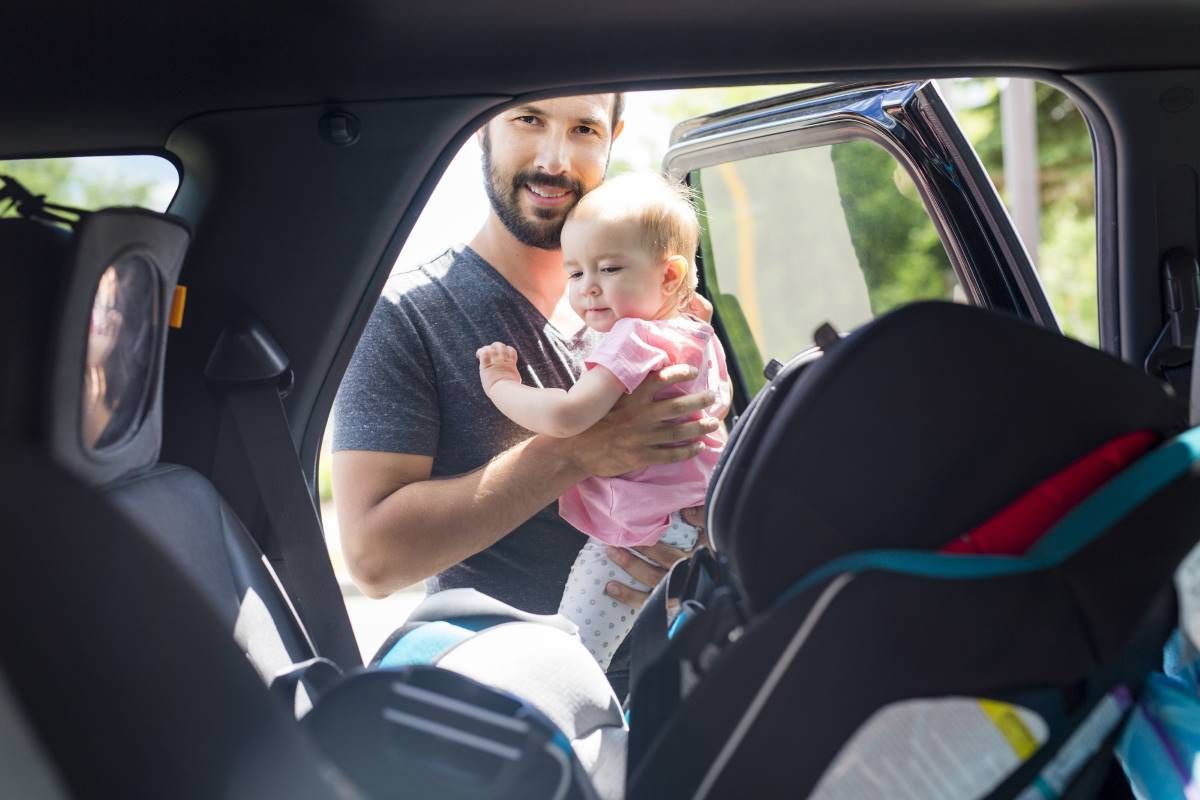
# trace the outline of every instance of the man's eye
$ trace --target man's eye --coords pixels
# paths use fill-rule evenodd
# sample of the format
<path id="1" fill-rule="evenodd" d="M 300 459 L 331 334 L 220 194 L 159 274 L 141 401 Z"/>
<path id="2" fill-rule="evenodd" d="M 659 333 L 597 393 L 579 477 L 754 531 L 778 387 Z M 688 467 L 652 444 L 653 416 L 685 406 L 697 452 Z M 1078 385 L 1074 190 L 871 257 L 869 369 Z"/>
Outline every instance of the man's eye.
<path id="1" fill-rule="evenodd" d="M 597 130 L 588 126 L 582 125 L 576 127 L 576 132 L 585 135 L 599 135 Z"/>
<path id="2" fill-rule="evenodd" d="M 536 116 L 528 115 L 523 115 L 515 118 L 515 120 L 524 124 L 531 125 L 537 124 L 539 120 Z"/>

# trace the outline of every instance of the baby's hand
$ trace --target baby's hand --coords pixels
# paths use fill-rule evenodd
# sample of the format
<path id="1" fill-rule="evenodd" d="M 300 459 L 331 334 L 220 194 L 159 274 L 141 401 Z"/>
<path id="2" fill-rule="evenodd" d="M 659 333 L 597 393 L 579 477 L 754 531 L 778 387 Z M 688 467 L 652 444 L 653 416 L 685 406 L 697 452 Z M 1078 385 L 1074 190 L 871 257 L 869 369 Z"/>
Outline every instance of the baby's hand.
<path id="1" fill-rule="evenodd" d="M 476 354 L 480 365 L 480 380 L 486 393 L 497 383 L 507 380 L 522 382 L 516 367 L 518 358 L 517 352 L 514 348 L 498 342 L 478 349 Z"/>

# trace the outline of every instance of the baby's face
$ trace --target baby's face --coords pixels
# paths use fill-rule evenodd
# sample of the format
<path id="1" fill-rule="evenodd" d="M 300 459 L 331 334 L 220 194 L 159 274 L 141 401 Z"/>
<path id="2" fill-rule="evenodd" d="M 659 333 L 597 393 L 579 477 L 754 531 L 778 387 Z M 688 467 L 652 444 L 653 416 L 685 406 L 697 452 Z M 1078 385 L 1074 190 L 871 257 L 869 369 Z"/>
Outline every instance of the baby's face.
<path id="1" fill-rule="evenodd" d="M 619 318 L 658 319 L 670 313 L 674 305 L 664 286 L 667 262 L 644 248 L 639 226 L 632 220 L 609 220 L 585 217 L 569 219 L 562 231 L 561 238 L 564 266 L 568 275 L 568 290 L 571 307 L 591 329 L 607 332 Z"/>

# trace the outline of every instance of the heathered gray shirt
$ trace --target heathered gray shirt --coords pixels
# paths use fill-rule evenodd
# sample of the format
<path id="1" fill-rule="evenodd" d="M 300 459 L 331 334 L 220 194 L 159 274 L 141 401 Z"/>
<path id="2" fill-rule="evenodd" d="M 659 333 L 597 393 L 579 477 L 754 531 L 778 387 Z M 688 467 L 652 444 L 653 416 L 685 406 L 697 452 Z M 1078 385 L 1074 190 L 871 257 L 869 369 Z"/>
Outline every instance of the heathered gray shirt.
<path id="1" fill-rule="evenodd" d="M 373 313 L 340 388 L 334 412 L 334 450 L 385 451 L 433 456 L 432 477 L 456 476 L 474 470 L 504 450 L 532 436 L 502 415 L 481 391 L 475 350 L 496 340 L 514 346 L 519 352 L 519 369 L 527 385 L 569 388 L 594 343 L 592 335 L 562 336 L 534 306 L 474 251 L 465 246 L 409 271 L 393 273 Z M 484 551 L 430 579 L 429 590 L 470 586 L 522 609 L 537 613 L 555 613 L 570 566 L 586 538 L 559 517 L 556 502 Z"/>

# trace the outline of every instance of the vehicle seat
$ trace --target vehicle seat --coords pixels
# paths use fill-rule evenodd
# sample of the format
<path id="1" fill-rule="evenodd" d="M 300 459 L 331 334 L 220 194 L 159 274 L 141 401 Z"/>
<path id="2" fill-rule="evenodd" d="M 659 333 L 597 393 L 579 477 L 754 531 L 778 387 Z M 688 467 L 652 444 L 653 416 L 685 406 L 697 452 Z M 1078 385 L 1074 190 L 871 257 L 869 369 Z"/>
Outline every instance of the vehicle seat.
<path id="1" fill-rule="evenodd" d="M 74 236 L 63 226 L 16 218 L 0 220 L 0 242 L 7 285 L 15 290 L 4 293 L 9 327 L 4 421 L 9 439 L 39 445 L 82 480 L 95 487 L 145 529 L 203 593 L 265 680 L 316 655 L 301 623 L 253 539 L 206 478 L 188 467 L 160 463 L 162 367 L 167 338 L 167 320 L 176 279 L 190 235 L 182 223 L 162 215 L 126 207 L 91 213 L 82 219 Z M 108 369 L 105 403 L 114 409 L 105 431 L 89 431 L 81 399 L 90 388 L 84 373 L 98 365 Z M 118 321 L 109 342 L 100 328 L 115 311 Z M 107 354 L 86 347 L 89 335 L 99 339 Z"/>
<path id="2" fill-rule="evenodd" d="M 0 443 L 0 508 L 9 545 L 0 566 L 0 671 L 15 700 L 20 718 L 0 710 L 0 735 L 6 760 L 22 752 L 12 748 L 15 734 L 24 740 L 22 771 L 0 770 L 0 795 L 15 797 L 111 798 L 115 797 L 232 798 L 290 797 L 329 800 L 354 797 L 296 724 L 263 687 L 206 599 L 197 593 L 174 563 L 105 501 L 47 459 L 44 450 Z"/>
<path id="3" fill-rule="evenodd" d="M 12 220 L 0 227 L 0 252 L 9 252 L 9 240 L 20 246 L 21 257 L 3 261 L 15 276 L 36 262 L 39 275 L 54 276 L 25 293 L 23 307 L 33 311 L 13 318 L 27 329 L 6 341 L 25 369 L 4 396 L 26 394 L 49 399 L 39 404 L 18 396 L 3 422 L 66 466 L 141 526 L 208 601 L 265 680 L 288 695 L 298 716 L 308 711 L 313 695 L 337 681 L 324 669 L 319 683 L 308 683 L 313 660 L 320 661 L 274 572 L 239 520 L 207 478 L 188 468 L 157 462 L 161 435 L 161 366 L 166 344 L 169 301 L 187 240 L 186 229 L 168 218 L 132 209 L 98 211 L 85 217 L 74 237 L 36 221 Z M 436 660 L 445 669 L 513 695 L 530 698 L 536 708 L 581 757 L 581 772 L 595 780 L 602 797 L 616 797 L 624 783 L 624 719 L 599 666 L 578 662 L 582 646 L 567 633 L 534 621 L 517 621 Z M 110 421 L 125 421 L 126 431 L 89 430 L 86 410 L 81 413 L 81 397 L 90 397 L 85 372 L 99 354 L 86 346 L 115 306 L 123 322 L 101 347 L 107 358 L 127 357 L 112 367 L 112 375 L 137 374 L 138 380 L 126 380 L 132 412 L 120 415 L 120 400 L 114 402 Z M 550 689 L 552 682 L 525 677 L 512 670 L 492 676 L 488 665 L 502 666 L 495 650 L 516 639 L 537 656 L 544 674 L 566 676 L 561 692 Z M 112 275 L 125 269 L 125 259 L 148 274 L 150 281 L 118 280 L 115 298 Z M 361 703 L 362 681 L 338 694 Z M 43 364 L 52 364 L 44 381 L 32 373 Z M 526 703 L 516 703 L 517 713 L 530 714 Z M 504 606 L 498 614 L 523 616 Z M 508 651 L 513 663 L 524 656 Z M 129 249 L 131 238 L 143 246 Z"/>
<path id="4" fill-rule="evenodd" d="M 1124 783 L 1110 756 L 1111 741 L 1144 677 L 1161 663 L 1161 648 L 1177 622 L 1172 572 L 1200 537 L 1200 477 L 1190 465 L 1200 453 L 1200 431 L 1172 438 L 1186 427 L 1186 406 L 1159 383 L 1103 353 L 1011 318 L 952 304 L 920 303 L 898 310 L 837 341 L 815 363 L 785 366 L 740 420 L 709 490 L 709 523 L 713 547 L 729 566 L 745 622 L 726 636 L 682 656 L 668 648 L 665 672 L 687 673 L 678 707 L 631 759 L 629 797 L 803 796 L 836 797 L 919 795 L 1014 798 L 1041 780 L 1058 795 L 1085 797 Z M 1055 523 L 1023 556 L 938 553 L 1001 514 L 1025 493 L 1107 444 L 1138 431 L 1165 442 L 1120 472 Z M 636 733 L 642 697 L 656 688 L 636 677 L 631 712 Z M 703 610 L 684 621 L 673 642 L 702 627 Z"/>

